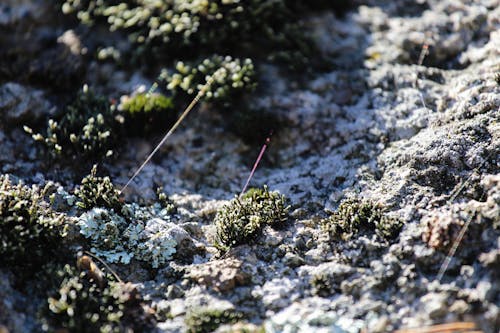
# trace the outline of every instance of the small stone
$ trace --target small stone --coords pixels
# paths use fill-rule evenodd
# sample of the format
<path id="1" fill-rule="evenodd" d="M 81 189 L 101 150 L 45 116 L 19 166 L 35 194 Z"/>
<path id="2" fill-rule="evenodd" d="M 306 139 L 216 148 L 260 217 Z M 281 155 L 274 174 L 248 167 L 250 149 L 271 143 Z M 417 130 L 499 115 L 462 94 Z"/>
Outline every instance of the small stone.
<path id="1" fill-rule="evenodd" d="M 174 299 L 170 304 L 170 315 L 175 318 L 176 317 L 182 315 L 186 313 L 186 307 L 184 303 L 184 300 L 180 299 Z"/>
<path id="2" fill-rule="evenodd" d="M 428 293 L 421 298 L 421 301 L 425 310 L 431 319 L 438 319 L 443 317 L 447 312 L 447 306 L 446 302 L 448 297 L 443 293 Z"/>
<path id="3" fill-rule="evenodd" d="M 165 294 L 165 296 L 169 299 L 174 299 L 183 297 L 185 293 L 184 292 L 179 286 L 174 284 L 175 285 L 169 285 Z"/>
<path id="4" fill-rule="evenodd" d="M 379 333 L 386 332 L 387 330 L 387 328 L 390 323 L 389 317 L 384 315 L 385 316 L 382 316 L 378 319 L 376 321 L 370 328 L 370 331 L 374 333 Z"/>
<path id="5" fill-rule="evenodd" d="M 23 86 L 17 83 L 9 82 L 0 86 L 0 118 L 7 124 L 27 124 L 40 119 L 53 113 L 50 103 L 45 99 L 43 91 Z"/>
<path id="6" fill-rule="evenodd" d="M 211 261 L 203 264 L 193 265 L 189 268 L 186 276 L 197 283 L 210 287 L 219 292 L 228 292 L 232 290 L 237 286 L 245 285 L 250 282 L 251 278 L 250 274 L 242 270 L 243 262 L 237 259 L 231 258 Z"/>
<path id="7" fill-rule="evenodd" d="M 450 312 L 458 314 L 462 314 L 466 313 L 469 309 L 469 305 L 463 300 L 456 300 L 450 307 Z"/>
<path id="8" fill-rule="evenodd" d="M 302 258 L 296 254 L 288 252 L 287 254 L 286 252 L 284 259 L 283 259 L 285 264 L 288 266 L 293 268 L 298 267 L 302 265 L 304 265 L 305 262 L 303 258 Z"/>

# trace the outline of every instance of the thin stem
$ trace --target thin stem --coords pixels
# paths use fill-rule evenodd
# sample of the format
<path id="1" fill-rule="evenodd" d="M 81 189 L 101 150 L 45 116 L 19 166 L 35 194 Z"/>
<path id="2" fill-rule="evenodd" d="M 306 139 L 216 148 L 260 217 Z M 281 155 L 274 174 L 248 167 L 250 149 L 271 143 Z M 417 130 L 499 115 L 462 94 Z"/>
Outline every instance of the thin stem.
<path id="1" fill-rule="evenodd" d="M 270 135 L 267 137 L 265 142 L 261 149 L 259 154 L 254 164 L 250 174 L 239 196 L 240 197 L 245 193 L 250 182 L 255 172 L 255 171 L 263 156 L 265 151 L 266 151 L 267 147 L 270 142 L 273 132 L 271 131 Z"/>
<path id="2" fill-rule="evenodd" d="M 176 122 L 165 135 L 163 138 L 155 148 L 148 156 L 146 159 L 134 173 L 132 176 L 123 187 L 120 191 L 120 194 L 122 194 L 124 190 L 128 187 L 133 180 L 142 170 L 155 154 L 172 134 L 177 128 L 184 119 L 198 102 L 200 99 L 207 91 L 214 80 L 215 72 L 207 81 L 206 83 L 200 90 L 196 96 L 187 107 L 181 115 Z"/>

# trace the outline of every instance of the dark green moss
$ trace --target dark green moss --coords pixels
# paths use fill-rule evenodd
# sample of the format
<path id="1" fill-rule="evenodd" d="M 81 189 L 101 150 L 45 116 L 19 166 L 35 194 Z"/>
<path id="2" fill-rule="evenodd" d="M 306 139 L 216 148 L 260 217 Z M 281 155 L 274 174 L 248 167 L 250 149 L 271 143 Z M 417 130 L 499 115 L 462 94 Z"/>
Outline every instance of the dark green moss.
<path id="1" fill-rule="evenodd" d="M 215 331 L 220 325 L 225 324 L 229 324 L 234 323 L 242 319 L 242 314 L 237 312 L 233 310 L 215 310 L 208 308 L 200 308 L 192 310 L 187 314 L 185 319 L 185 323 L 187 327 L 187 332 L 192 333 L 207 333 Z"/>
<path id="2" fill-rule="evenodd" d="M 39 134 L 34 134 L 30 128 L 25 127 L 26 131 L 31 134 L 34 140 L 42 142 L 47 149 L 51 157 L 83 161 L 98 161 L 113 154 L 113 150 L 117 145 L 119 141 L 121 128 L 123 122 L 116 112 L 104 97 L 97 95 L 85 86 L 82 91 L 78 94 L 74 102 L 67 107 L 60 121 L 50 119 L 48 125 L 45 135 Z"/>
<path id="3" fill-rule="evenodd" d="M 382 206 L 369 201 L 357 199 L 348 199 L 341 202 L 337 210 L 328 218 L 322 221 L 322 228 L 327 231 L 332 239 L 349 239 L 354 235 L 363 231 L 374 232 L 382 238 L 389 239 L 397 237 L 402 226 L 402 222 L 398 219 L 390 217 L 386 215 Z"/>
<path id="4" fill-rule="evenodd" d="M 19 184 L 15 185 L 11 183 L 9 177 L 1 175 L 0 180 L 0 258 L 0 265 L 14 270 L 19 280 L 30 277 L 42 269 L 46 263 L 64 255 L 60 249 L 63 240 L 65 220 L 64 216 L 53 211 L 44 199 L 44 190 Z"/>
<path id="5" fill-rule="evenodd" d="M 76 333 L 92 333 L 99 332 L 103 333 L 120 332 L 145 332 L 152 331 L 154 320 L 151 315 L 145 312 L 142 299 L 138 290 L 131 284 L 114 281 L 112 276 L 103 274 L 92 261 L 88 266 L 80 265 L 80 269 L 76 269 L 68 265 L 58 272 L 61 282 L 59 287 L 48 300 L 47 304 L 41 311 L 41 319 L 44 324 L 44 330 L 49 331 L 63 330 Z"/>
<path id="6" fill-rule="evenodd" d="M 78 199 L 75 205 L 84 210 L 89 210 L 95 207 L 99 207 L 112 209 L 117 213 L 121 212 L 123 205 L 119 197 L 119 191 L 115 189 L 115 188 L 109 177 L 97 177 L 97 166 L 94 165 L 90 174 L 82 179 L 81 184 L 75 191 L 75 194 Z"/>
<path id="7" fill-rule="evenodd" d="M 286 198 L 277 192 L 269 192 L 266 185 L 263 189 L 252 189 L 240 197 L 236 197 L 228 204 L 224 206 L 218 211 L 214 221 L 216 228 L 216 235 L 215 246 L 222 251 L 227 251 L 229 248 L 249 242 L 259 236 L 262 229 L 265 225 L 279 225 L 284 223 L 288 218 L 288 212 L 289 208 L 286 204 Z"/>
<path id="8" fill-rule="evenodd" d="M 202 53 L 209 54 L 230 50 L 233 55 L 239 54 L 254 55 L 262 58 L 273 53 L 300 54 L 301 61 L 307 59 L 307 54 L 311 54 L 312 45 L 303 34 L 304 26 L 300 21 L 306 11 L 312 8 L 318 8 L 317 4 L 311 5 L 297 5 L 295 1 L 285 0 L 272 1 L 252 0 L 243 2 L 238 0 L 184 1 L 179 0 L 148 2 L 134 0 L 118 3 L 113 0 L 66 0 L 61 9 L 67 14 L 74 13 L 85 24 L 101 23 L 109 26 L 110 31 L 122 30 L 128 34 L 131 41 L 135 44 L 134 51 L 144 58 L 177 58 L 181 55 Z"/>

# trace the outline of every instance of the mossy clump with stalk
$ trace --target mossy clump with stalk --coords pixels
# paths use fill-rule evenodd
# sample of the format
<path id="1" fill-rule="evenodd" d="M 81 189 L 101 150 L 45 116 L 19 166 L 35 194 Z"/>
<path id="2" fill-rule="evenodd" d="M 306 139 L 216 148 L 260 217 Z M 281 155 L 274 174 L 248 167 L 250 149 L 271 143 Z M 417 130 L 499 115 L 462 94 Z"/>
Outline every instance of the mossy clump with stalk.
<path id="1" fill-rule="evenodd" d="M 251 189 L 240 197 L 236 197 L 218 211 L 214 220 L 216 231 L 215 246 L 220 250 L 225 252 L 233 247 L 250 242 L 259 236 L 262 230 L 266 225 L 277 226 L 284 224 L 288 218 L 289 207 L 286 202 L 286 197 L 277 192 L 270 192 L 266 185 L 261 189 Z"/>

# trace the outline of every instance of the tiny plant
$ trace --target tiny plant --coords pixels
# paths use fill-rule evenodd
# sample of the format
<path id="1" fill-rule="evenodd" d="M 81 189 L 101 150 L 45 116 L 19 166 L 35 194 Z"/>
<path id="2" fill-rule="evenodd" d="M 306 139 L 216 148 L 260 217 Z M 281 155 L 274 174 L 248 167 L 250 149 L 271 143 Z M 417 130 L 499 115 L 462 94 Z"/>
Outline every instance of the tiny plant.
<path id="1" fill-rule="evenodd" d="M 43 143 L 52 158 L 56 158 L 63 157 L 72 159 L 91 160 L 95 161 L 113 155 L 113 150 L 117 145 L 123 121 L 116 113 L 105 98 L 94 93 L 85 85 L 82 90 L 77 96 L 74 102 L 67 107 L 64 114 L 60 120 L 49 119 L 47 129 L 45 134 L 34 134 L 32 129 L 28 127 L 24 128 L 27 133 L 31 134 L 34 140 Z"/>
<path id="2" fill-rule="evenodd" d="M 322 227 L 329 235 L 333 239 L 349 239 L 355 234 L 363 230 L 370 231 L 375 231 L 377 235 L 385 239 L 390 239 L 397 236 L 402 226 L 402 222 L 399 219 L 390 217 L 384 213 L 384 209 L 381 205 L 365 200 L 355 198 L 342 201 L 337 210 L 328 218 L 322 221 Z"/>
<path id="3" fill-rule="evenodd" d="M 96 207 L 100 207 L 114 209 L 117 213 L 121 212 L 123 205 L 119 197 L 119 191 L 114 188 L 114 186 L 109 177 L 97 177 L 97 166 L 94 165 L 90 174 L 82 179 L 81 184 L 75 191 L 75 194 L 78 199 L 75 205 L 84 210 L 89 210 Z"/>
<path id="4" fill-rule="evenodd" d="M 275 226 L 287 222 L 289 206 L 286 205 L 286 198 L 277 192 L 270 192 L 266 186 L 262 189 L 251 189 L 246 193 L 240 197 L 236 197 L 228 204 L 224 206 L 218 211 L 214 221 L 216 228 L 216 235 L 215 246 L 222 251 L 227 251 L 229 248 L 249 242 L 257 237 L 264 226 L 269 225 Z"/>
<path id="5" fill-rule="evenodd" d="M 14 185 L 7 176 L 1 175 L 0 180 L 0 246 L 1 266 L 14 268 L 19 275 L 23 277 L 32 275 L 40 270 L 43 264 L 60 255 L 60 246 L 64 236 L 64 216 L 53 211 L 44 199 L 44 191 L 35 186 L 31 187 L 20 184 Z"/>
<path id="6" fill-rule="evenodd" d="M 246 91 L 251 91 L 256 87 L 255 78 L 254 65 L 250 59 L 241 60 L 239 59 L 234 59 L 229 56 L 224 57 L 216 55 L 196 63 L 185 63 L 181 61 L 177 62 L 175 67 L 175 71 L 170 71 L 164 70 L 160 77 L 165 81 L 167 89 L 171 91 L 174 96 L 193 95 L 201 89 L 208 76 L 213 76 L 213 82 L 205 94 L 205 99 L 222 105 L 227 107 L 239 96 Z"/>
<path id="7" fill-rule="evenodd" d="M 60 284 L 58 288 L 48 300 L 47 306 L 41 310 L 44 331 L 57 331 L 61 330 L 78 333 L 148 332 L 153 330 L 154 318 L 144 310 L 144 305 L 140 293 L 132 284 L 114 281 L 111 274 L 104 275 L 93 262 L 90 266 L 86 267 L 82 265 L 77 269 L 69 265 L 64 266 L 58 273 Z"/>

